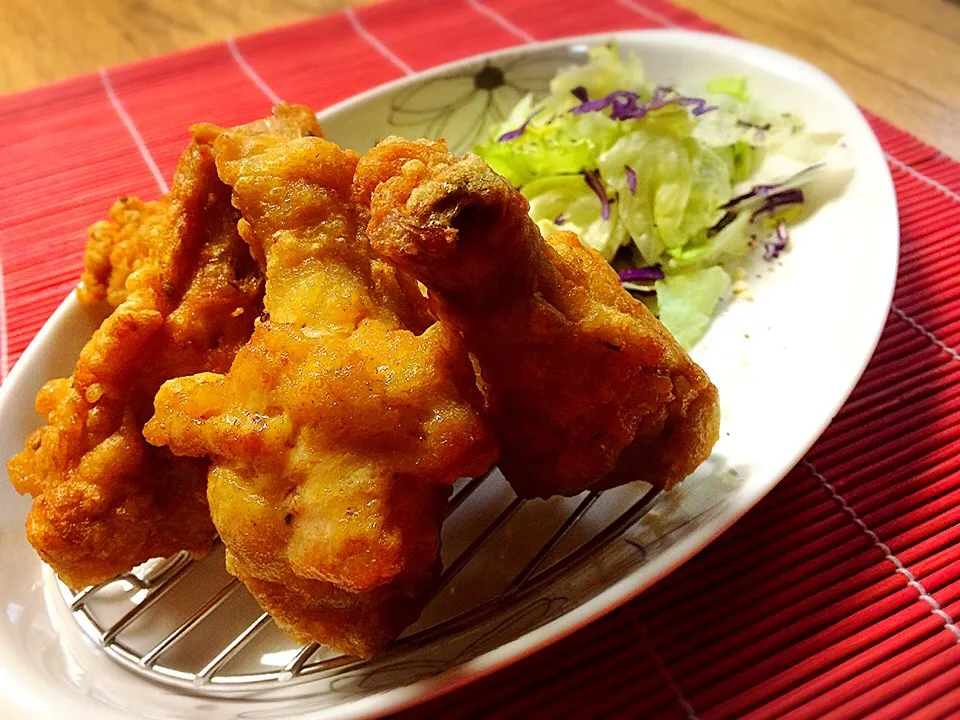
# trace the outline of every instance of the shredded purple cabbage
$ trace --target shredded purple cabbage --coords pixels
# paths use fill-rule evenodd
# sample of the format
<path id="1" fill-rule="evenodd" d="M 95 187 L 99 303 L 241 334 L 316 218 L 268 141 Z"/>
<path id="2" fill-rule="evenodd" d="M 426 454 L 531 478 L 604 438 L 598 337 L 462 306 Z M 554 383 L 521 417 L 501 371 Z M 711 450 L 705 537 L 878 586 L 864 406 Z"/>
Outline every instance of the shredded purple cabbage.
<path id="1" fill-rule="evenodd" d="M 588 91 L 583 85 L 575 87 L 570 92 L 582 103 L 588 102 L 589 98 Z"/>
<path id="2" fill-rule="evenodd" d="M 599 198 L 601 205 L 601 215 L 603 220 L 610 220 L 610 202 L 597 170 L 585 170 L 582 173 L 587 184 L 590 188 Z"/>
<path id="3" fill-rule="evenodd" d="M 757 185 L 753 187 L 747 192 L 735 197 L 726 203 L 721 205 L 719 209 L 724 210 L 734 209 L 741 204 L 747 201 L 755 198 L 768 196 L 781 189 L 798 183 L 805 177 L 815 172 L 824 167 L 825 163 L 819 162 L 804 169 L 782 182 L 775 184 Z"/>
<path id="4" fill-rule="evenodd" d="M 622 90 L 615 91 L 604 97 L 592 100 L 587 100 L 572 108 L 570 112 L 577 115 L 598 111 L 614 104 L 623 105 L 631 103 L 635 104 L 639 98 L 638 94 L 630 91 Z"/>
<path id="5" fill-rule="evenodd" d="M 656 264 L 651 266 L 640 268 L 631 268 L 622 270 L 617 273 L 622 282 L 638 282 L 659 280 L 664 278 L 664 273 L 660 264 Z"/>
<path id="6" fill-rule="evenodd" d="M 569 112 L 578 115 L 602 110 L 610 106 L 611 110 L 610 117 L 615 120 L 642 118 L 649 112 L 673 105 L 687 107 L 695 117 L 716 109 L 716 106 L 708 105 L 705 99 L 678 95 L 670 87 L 658 86 L 654 91 L 651 100 L 645 103 L 640 102 L 640 96 L 635 92 L 624 90 L 617 90 L 602 98 L 583 100 Z"/>
<path id="7" fill-rule="evenodd" d="M 737 216 L 737 213 L 729 209 L 714 226 L 708 229 L 707 234 L 711 236 L 718 234 L 735 220 Z"/>
<path id="8" fill-rule="evenodd" d="M 785 190 L 766 196 L 763 203 L 751 214 L 751 221 L 752 221 L 763 215 L 768 214 L 784 206 L 799 204 L 804 202 L 804 195 L 802 190 L 798 188 Z"/>
<path id="9" fill-rule="evenodd" d="M 751 214 L 750 219 L 751 223 L 763 215 L 767 215 L 782 207 L 804 203 L 805 198 L 803 191 L 799 188 L 793 188 L 772 192 L 783 185 L 757 185 L 748 192 L 719 207 L 726 211 L 717 223 L 708 230 L 708 236 L 716 235 L 733 222 L 743 210 L 741 206 L 746 200 L 754 198 L 763 198 L 762 202 Z M 776 257 L 783 248 L 779 246 L 772 257 Z M 767 253 L 771 252 L 772 245 L 767 245 Z M 786 235 L 786 229 L 784 225 L 782 233 Z M 780 224 L 777 231 L 781 235 Z M 782 242 L 785 246 L 786 239 Z"/>
<path id="10" fill-rule="evenodd" d="M 781 221 L 777 225 L 774 237 L 772 242 L 765 244 L 764 260 L 770 261 L 777 258 L 786 247 L 789 240 L 789 236 L 786 223 Z"/>
<path id="11" fill-rule="evenodd" d="M 558 214 L 553 221 L 554 224 L 558 226 L 562 226 L 566 221 L 565 217 L 561 214 Z"/>
<path id="12" fill-rule="evenodd" d="M 498 137 L 498 142 L 504 142 L 516 139 L 522 136 L 525 132 L 527 127 L 532 120 L 540 111 L 539 109 L 531 114 L 523 123 L 521 126 L 515 129 L 504 133 Z"/>
<path id="13" fill-rule="evenodd" d="M 658 85 L 654 90 L 652 96 L 652 100 L 657 101 L 662 100 L 670 94 L 674 92 L 673 88 L 669 86 Z"/>
<path id="14" fill-rule="evenodd" d="M 777 185 L 756 185 L 747 192 L 735 197 L 726 203 L 720 206 L 719 209 L 724 210 L 729 210 L 734 208 L 744 202 L 753 198 L 765 196 L 778 187 Z"/>
<path id="15" fill-rule="evenodd" d="M 631 193 L 635 195 L 637 190 L 637 176 L 635 172 L 632 167 L 625 165 L 625 171 L 627 184 L 629 189 Z"/>

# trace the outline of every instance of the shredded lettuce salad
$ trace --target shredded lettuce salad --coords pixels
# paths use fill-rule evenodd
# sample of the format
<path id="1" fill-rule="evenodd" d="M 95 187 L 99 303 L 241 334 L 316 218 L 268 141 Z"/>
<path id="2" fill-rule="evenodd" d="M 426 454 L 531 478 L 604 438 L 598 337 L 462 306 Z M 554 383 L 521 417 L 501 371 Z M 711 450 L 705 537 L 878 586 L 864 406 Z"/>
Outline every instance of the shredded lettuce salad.
<path id="1" fill-rule="evenodd" d="M 811 188 L 834 170 L 827 156 L 839 146 L 840 133 L 810 133 L 798 116 L 768 109 L 752 101 L 746 78 L 718 77 L 693 94 L 684 88 L 652 84 L 647 80 L 641 60 L 634 54 L 621 55 L 616 46 L 591 47 L 587 63 L 561 70 L 553 79 L 546 98 L 527 95 L 474 151 L 523 192 L 530 204 L 530 214 L 545 235 L 560 229 L 571 230 L 617 268 L 627 289 L 656 302 L 654 309 L 663 323 L 688 350 L 703 334 L 731 284 L 730 270 L 755 252 L 772 261 L 789 245 L 788 226 L 812 210 Z"/>

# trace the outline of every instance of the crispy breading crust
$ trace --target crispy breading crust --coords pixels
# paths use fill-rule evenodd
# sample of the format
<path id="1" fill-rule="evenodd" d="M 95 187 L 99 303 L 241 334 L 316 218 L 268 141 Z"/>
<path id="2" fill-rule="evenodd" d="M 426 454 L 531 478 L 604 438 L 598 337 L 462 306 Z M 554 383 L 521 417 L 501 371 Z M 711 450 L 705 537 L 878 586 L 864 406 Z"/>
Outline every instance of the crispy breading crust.
<path id="1" fill-rule="evenodd" d="M 134 197 L 121 197 L 110 208 L 107 219 L 94 224 L 89 228 L 84 260 L 84 269 L 77 291 L 78 300 L 85 305 L 93 305 L 105 299 L 113 307 L 119 306 L 127 297 L 126 280 L 133 271 L 140 267 L 149 256 L 151 248 L 159 246 L 163 242 L 160 235 L 169 231 L 169 204 L 166 198 L 145 203 Z"/>
<path id="2" fill-rule="evenodd" d="M 36 408 L 49 423 L 28 437 L 24 451 L 8 461 L 8 471 L 17 491 L 35 496 L 27 521 L 27 538 L 67 584 L 75 588 L 103 582 L 151 558 L 186 550 L 201 554 L 209 549 L 215 536 L 206 500 L 207 460 L 175 458 L 166 448 L 153 448 L 144 441 L 140 429 L 152 413 L 154 393 L 166 379 L 205 370 L 225 370 L 250 334 L 260 307 L 263 285 L 249 251 L 236 232 L 237 214 L 231 206 L 229 189 L 218 179 L 210 146 L 194 141 L 181 156 L 170 195 L 159 203 L 120 202 L 111 212 L 111 220 L 92 229 L 82 293 L 87 303 L 105 297 L 119 305 L 84 347 L 72 377 L 48 382 L 37 396 Z"/>
<path id="3" fill-rule="evenodd" d="M 502 448 L 501 469 L 520 495 L 529 497 L 572 494 L 640 479 L 668 488 L 690 474 L 708 455 L 718 436 L 719 414 L 717 390 L 650 312 L 623 289 L 616 274 L 598 253 L 582 245 L 573 233 L 561 232 L 543 240 L 522 195 L 477 157 L 454 158 L 443 143 L 387 138 L 361 160 L 355 177 L 356 192 L 371 202 L 368 230 L 375 252 L 426 284 L 437 316 L 460 329 L 469 349 L 478 358 L 493 420 Z"/>
<path id="4" fill-rule="evenodd" d="M 227 548 L 227 565 L 292 638 L 322 642 L 346 653 L 368 656 L 378 651 L 418 615 L 438 574 L 439 529 L 450 485 L 461 475 L 483 472 L 495 459 L 471 365 L 458 333 L 430 320 L 415 284 L 372 256 L 359 220 L 365 211 L 350 196 L 357 156 L 307 132 L 302 137 L 248 138 L 249 127 L 220 132 L 215 144 L 220 177 L 234 188 L 233 202 L 241 211 L 240 231 L 266 270 L 265 314 L 227 374 L 208 373 L 166 382 L 156 398 L 156 414 L 144 430 L 150 442 L 168 445 L 176 454 L 213 457 L 208 494 L 214 521 Z"/>

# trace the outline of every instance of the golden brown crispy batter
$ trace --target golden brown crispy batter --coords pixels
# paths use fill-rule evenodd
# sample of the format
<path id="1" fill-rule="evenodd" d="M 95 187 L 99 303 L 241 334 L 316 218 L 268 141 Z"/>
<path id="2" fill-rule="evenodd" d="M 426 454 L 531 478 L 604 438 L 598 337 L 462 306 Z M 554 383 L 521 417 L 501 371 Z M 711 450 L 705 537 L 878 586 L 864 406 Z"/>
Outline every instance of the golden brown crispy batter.
<path id="1" fill-rule="evenodd" d="M 135 197 L 120 197 L 111 208 L 107 220 L 99 221 L 89 228 L 84 258 L 84 267 L 77 293 L 81 304 L 94 305 L 105 298 L 114 308 L 123 302 L 127 295 L 125 284 L 128 276 L 144 262 L 151 252 L 164 245 L 163 235 L 169 232 L 169 198 L 144 203 Z M 250 123 L 246 142 L 255 144 L 276 142 L 283 139 L 309 135 L 324 137 L 312 110 L 305 106 L 280 104 L 272 116 Z M 207 123 L 198 123 L 191 128 L 191 134 L 200 144 L 211 145 L 221 131 L 218 126 Z"/>
<path id="2" fill-rule="evenodd" d="M 144 430 L 150 442 L 168 445 L 176 454 L 213 457 L 209 487 L 210 512 L 227 549 L 227 565 L 292 638 L 323 642 L 343 652 L 364 656 L 375 653 L 417 617 L 438 571 L 439 530 L 450 484 L 459 476 L 485 471 L 496 452 L 484 425 L 472 368 L 459 335 L 442 324 L 430 324 L 415 284 L 372 257 L 359 218 L 363 213 L 350 196 L 357 155 L 316 137 L 250 140 L 248 127 L 220 133 L 215 145 L 221 178 L 234 187 L 234 204 L 242 211 L 241 233 L 266 268 L 265 314 L 227 374 L 206 373 L 165 383 L 156 399 L 156 414 Z"/>
<path id="3" fill-rule="evenodd" d="M 262 282 L 252 257 L 237 232 L 238 213 L 230 206 L 230 191 L 218 178 L 210 146 L 194 141 L 181 156 L 170 195 L 162 201 L 145 205 L 129 201 L 114 207 L 109 224 L 94 228 L 90 237 L 110 237 L 110 258 L 102 263 L 88 250 L 89 300 L 106 293 L 111 302 L 123 300 L 84 347 L 72 377 L 48 382 L 37 396 L 36 407 L 49 424 L 29 436 L 24 451 L 10 460 L 8 470 L 17 491 L 35 496 L 27 521 L 27 538 L 67 584 L 76 588 L 105 581 L 147 560 L 184 549 L 199 553 L 208 550 L 215 536 L 206 501 L 207 460 L 175 458 L 167 449 L 147 446 L 140 429 L 153 412 L 153 396 L 166 379 L 205 370 L 225 370 L 250 333 L 261 306 Z M 124 284 L 117 278 L 129 272 Z"/>
<path id="4" fill-rule="evenodd" d="M 77 292 L 78 300 L 85 305 L 93 305 L 105 299 L 115 308 L 127 298 L 125 283 L 130 274 L 139 267 L 149 255 L 151 248 L 158 247 L 164 242 L 161 236 L 169 232 L 169 203 L 167 198 L 145 203 L 134 197 L 120 197 L 110 209 L 107 220 L 97 222 L 89 228 L 84 260 L 84 269 Z"/>
<path id="5" fill-rule="evenodd" d="M 477 157 L 454 158 L 443 143 L 415 142 L 390 137 L 361 159 L 355 180 L 358 197 L 371 198 L 369 232 L 374 250 L 424 283 L 439 317 L 460 329 L 479 362 L 494 425 L 502 447 L 501 469 L 522 496 L 566 495 L 640 479 L 668 488 L 683 479 L 707 457 L 718 436 L 719 413 L 716 389 L 650 312 L 622 288 L 617 275 L 597 252 L 582 246 L 574 234 L 561 232 L 544 241 L 528 214 L 526 199 Z"/>

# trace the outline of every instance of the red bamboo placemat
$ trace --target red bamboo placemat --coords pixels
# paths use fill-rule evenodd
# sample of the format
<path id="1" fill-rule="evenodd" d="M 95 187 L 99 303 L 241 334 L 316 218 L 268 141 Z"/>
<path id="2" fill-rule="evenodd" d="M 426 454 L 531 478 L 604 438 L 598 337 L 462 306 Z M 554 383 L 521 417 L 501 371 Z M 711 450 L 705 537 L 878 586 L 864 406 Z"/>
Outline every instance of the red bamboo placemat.
<path id="1" fill-rule="evenodd" d="M 750 717 L 943 717 L 960 712 L 960 492 L 960 286 L 956 257 L 960 244 L 960 164 L 870 114 L 896 183 L 902 228 L 898 287 L 880 346 L 852 397 L 810 453 L 764 501 L 707 550 L 625 608 L 544 652 L 410 713 L 449 717 L 497 716 Z M 121 193 L 153 198 L 165 190 L 190 124 L 201 119 L 229 125 L 267 114 L 278 96 L 320 108 L 396 77 L 481 51 L 564 35 L 664 26 L 723 32 L 717 27 L 662 0 L 395 0 L 228 42 L 116 69 L 0 99 L 0 157 L 4 159 L 0 206 L 0 380 L 66 293 L 75 287 L 87 229 Z"/>

